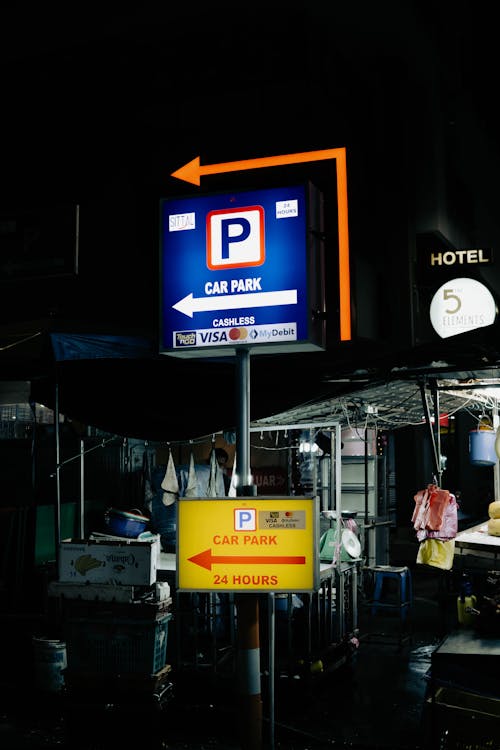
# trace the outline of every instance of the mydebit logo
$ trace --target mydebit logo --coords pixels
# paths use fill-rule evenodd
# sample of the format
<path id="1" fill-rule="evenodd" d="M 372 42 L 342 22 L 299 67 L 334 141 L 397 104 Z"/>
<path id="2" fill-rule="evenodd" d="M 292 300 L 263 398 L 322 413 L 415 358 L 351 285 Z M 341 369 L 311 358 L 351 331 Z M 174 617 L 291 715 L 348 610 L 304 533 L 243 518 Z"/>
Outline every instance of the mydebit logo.
<path id="1" fill-rule="evenodd" d="M 219 270 L 225 268 L 236 268 L 263 265 L 265 258 L 264 210 L 262 206 L 251 206 L 247 207 L 211 211 L 207 215 L 207 267 L 212 270 Z"/>

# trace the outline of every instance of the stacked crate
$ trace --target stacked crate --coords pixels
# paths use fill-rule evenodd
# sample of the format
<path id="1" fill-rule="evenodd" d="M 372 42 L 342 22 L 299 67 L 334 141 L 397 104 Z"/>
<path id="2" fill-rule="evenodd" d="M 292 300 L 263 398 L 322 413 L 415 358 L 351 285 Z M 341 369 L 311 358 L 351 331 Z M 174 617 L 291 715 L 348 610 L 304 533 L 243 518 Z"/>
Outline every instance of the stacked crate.
<path id="1" fill-rule="evenodd" d="M 62 623 L 67 652 L 67 665 L 65 680 L 67 693 L 81 702 L 91 697 L 94 703 L 123 703 L 132 700 L 136 706 L 139 699 L 162 701 L 171 691 L 169 677 L 171 669 L 167 661 L 168 627 L 172 616 L 169 584 L 156 582 L 156 564 L 159 551 L 159 537 L 155 536 L 143 541 L 99 535 L 88 540 L 68 540 L 60 543 L 59 578 L 50 584 L 49 595 L 60 598 Z"/>

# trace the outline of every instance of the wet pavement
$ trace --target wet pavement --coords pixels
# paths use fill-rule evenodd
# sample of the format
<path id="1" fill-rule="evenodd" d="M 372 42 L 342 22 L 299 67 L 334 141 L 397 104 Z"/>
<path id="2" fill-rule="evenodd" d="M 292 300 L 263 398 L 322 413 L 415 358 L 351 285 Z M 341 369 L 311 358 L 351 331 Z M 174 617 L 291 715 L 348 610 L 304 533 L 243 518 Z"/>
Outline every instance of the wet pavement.
<path id="1" fill-rule="evenodd" d="M 262 681 L 263 737 L 262 747 L 268 750 L 301 750 L 319 748 L 339 748 L 391 750 L 424 750 L 429 746 L 427 694 L 432 653 L 453 623 L 453 602 L 450 598 L 448 611 L 443 601 L 440 578 L 427 569 L 413 570 L 414 600 L 409 639 L 402 639 L 399 619 L 395 613 L 373 615 L 368 607 L 359 606 L 359 645 L 345 663 L 332 669 L 326 662 L 322 672 L 277 676 L 274 697 L 268 694 L 265 674 Z M 195 750 L 237 750 L 244 742 L 239 724 L 234 685 L 219 677 L 215 683 L 210 671 L 173 675 L 162 697 L 147 702 L 125 701 L 123 705 L 96 703 L 89 695 L 87 701 L 72 702 L 67 695 L 43 694 L 35 690 L 27 672 L 27 682 L 19 678 L 12 681 L 5 669 L 0 678 L 0 747 L 6 750 L 26 750 L 38 748 L 69 750 L 128 750 L 179 750 L 186 747 Z"/>

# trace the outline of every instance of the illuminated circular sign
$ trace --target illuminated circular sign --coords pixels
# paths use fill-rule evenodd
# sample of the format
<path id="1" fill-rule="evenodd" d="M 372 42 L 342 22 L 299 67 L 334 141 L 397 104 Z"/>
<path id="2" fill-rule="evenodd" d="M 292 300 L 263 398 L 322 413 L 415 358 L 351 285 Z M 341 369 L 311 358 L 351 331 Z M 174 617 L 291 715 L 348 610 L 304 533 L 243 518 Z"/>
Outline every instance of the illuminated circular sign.
<path id="1" fill-rule="evenodd" d="M 497 312 L 495 300 L 485 285 L 473 279 L 467 278 L 459 278 L 448 281 L 440 287 L 434 295 L 430 307 L 430 320 L 435 331 L 442 338 L 446 338 L 493 324 Z"/>

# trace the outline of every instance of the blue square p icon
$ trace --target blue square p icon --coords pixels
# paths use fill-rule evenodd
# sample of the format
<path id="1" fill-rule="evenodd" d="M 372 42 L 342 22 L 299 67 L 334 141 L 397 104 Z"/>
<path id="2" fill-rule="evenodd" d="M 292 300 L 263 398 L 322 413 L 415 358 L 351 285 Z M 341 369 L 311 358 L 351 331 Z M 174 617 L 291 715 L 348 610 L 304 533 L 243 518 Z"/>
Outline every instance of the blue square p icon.
<path id="1" fill-rule="evenodd" d="M 256 531 L 256 510 L 247 508 L 238 508 L 234 510 L 234 515 L 235 531 Z"/>

